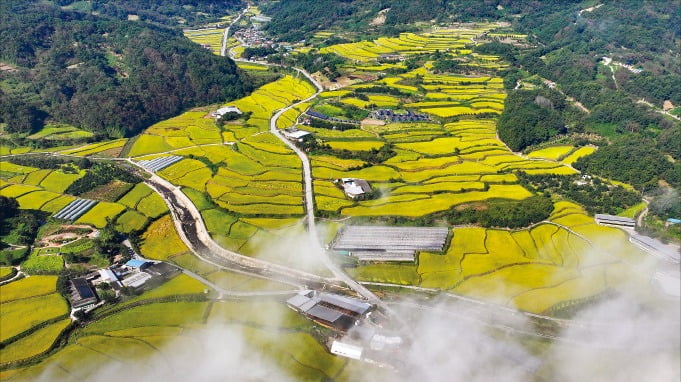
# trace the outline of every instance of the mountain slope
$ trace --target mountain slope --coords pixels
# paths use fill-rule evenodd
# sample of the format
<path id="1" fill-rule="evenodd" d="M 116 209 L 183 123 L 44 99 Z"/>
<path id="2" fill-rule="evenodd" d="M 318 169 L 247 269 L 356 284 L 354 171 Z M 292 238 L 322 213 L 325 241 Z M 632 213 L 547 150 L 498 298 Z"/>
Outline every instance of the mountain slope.
<path id="1" fill-rule="evenodd" d="M 0 72 L 0 122 L 6 123 L 6 131 L 27 133 L 36 129 L 48 118 L 109 135 L 132 135 L 153 123 L 177 114 L 187 108 L 204 104 L 227 101 L 244 95 L 249 90 L 231 59 L 216 56 L 185 38 L 176 30 L 134 21 L 120 20 L 73 11 L 64 10 L 58 7 L 34 2 L 9 1 L 2 4 L 3 21 L 0 25 L 0 61 L 14 65 L 17 70 Z"/>

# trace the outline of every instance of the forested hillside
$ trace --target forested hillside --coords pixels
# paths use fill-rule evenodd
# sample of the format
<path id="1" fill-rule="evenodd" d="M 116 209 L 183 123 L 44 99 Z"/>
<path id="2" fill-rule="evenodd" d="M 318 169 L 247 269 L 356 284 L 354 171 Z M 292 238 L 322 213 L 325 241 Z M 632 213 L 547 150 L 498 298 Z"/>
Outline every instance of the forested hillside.
<path id="1" fill-rule="evenodd" d="M 22 1 L 3 1 L 0 11 L 3 15 L 0 25 L 0 63 L 9 64 L 10 69 L 0 72 L 0 123 L 6 123 L 5 131 L 27 133 L 37 130 L 48 119 L 64 122 L 89 130 L 114 136 L 131 135 L 156 122 L 177 114 L 187 108 L 210 103 L 221 102 L 244 95 L 248 90 L 235 65 L 231 60 L 217 56 L 184 38 L 179 30 L 137 21 L 120 20 L 105 16 L 64 9 L 44 2 Z"/>

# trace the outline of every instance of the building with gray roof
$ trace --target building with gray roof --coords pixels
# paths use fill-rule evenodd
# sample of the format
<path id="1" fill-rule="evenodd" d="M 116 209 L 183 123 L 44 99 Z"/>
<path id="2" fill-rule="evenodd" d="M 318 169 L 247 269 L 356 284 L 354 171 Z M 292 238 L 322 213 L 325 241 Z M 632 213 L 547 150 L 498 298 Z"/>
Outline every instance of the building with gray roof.
<path id="1" fill-rule="evenodd" d="M 324 326 L 343 331 L 346 331 L 367 315 L 373 307 L 372 305 L 363 301 L 349 297 L 310 290 L 306 290 L 298 293 L 287 300 L 287 305 L 294 310 L 304 315 L 314 321 Z"/>
<path id="2" fill-rule="evenodd" d="M 450 230 L 445 227 L 399 227 L 377 226 L 347 226 L 340 230 L 332 244 L 332 249 L 339 254 L 345 254 L 355 257 L 361 261 L 414 261 L 416 251 L 440 252 L 444 251 L 449 235 Z"/>
<path id="3" fill-rule="evenodd" d="M 612 215 L 604 214 L 596 214 L 595 219 L 596 223 L 602 225 L 624 227 L 635 227 L 636 223 L 634 219 Z"/>

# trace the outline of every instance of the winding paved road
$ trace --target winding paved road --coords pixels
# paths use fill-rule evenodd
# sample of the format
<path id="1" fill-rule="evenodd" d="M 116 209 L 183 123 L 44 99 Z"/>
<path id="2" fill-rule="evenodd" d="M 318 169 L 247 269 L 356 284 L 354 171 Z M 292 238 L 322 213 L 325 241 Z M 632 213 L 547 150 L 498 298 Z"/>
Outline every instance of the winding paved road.
<path id="1" fill-rule="evenodd" d="M 323 91 L 323 87 L 308 73 L 302 69 L 292 68 L 306 77 L 317 89 L 315 93 L 303 100 L 278 110 L 270 120 L 270 131 L 296 153 L 302 163 L 303 170 L 304 190 L 305 207 L 308 232 L 311 241 L 325 266 L 332 272 L 337 279 L 341 280 L 356 292 L 370 302 L 381 306 L 385 308 L 387 307 L 377 296 L 368 289 L 344 273 L 329 257 L 327 253 L 320 245 L 315 220 L 313 186 L 310 161 L 306 154 L 299 148 L 283 136 L 277 127 L 277 120 L 282 114 L 298 105 L 311 100 Z"/>
<path id="2" fill-rule="evenodd" d="M 229 32 L 232 26 L 241 19 L 242 16 L 247 12 L 250 7 L 251 6 L 247 6 L 247 7 L 243 9 L 241 13 L 231 22 L 225 30 L 223 35 L 221 48 L 220 55 L 222 56 L 226 56 L 227 54 L 227 43 L 229 35 Z"/>
<path id="3" fill-rule="evenodd" d="M 242 255 L 236 252 L 226 249 L 215 242 L 209 234 L 198 208 L 194 204 L 179 188 L 156 174 L 152 174 L 145 183 L 158 193 L 164 199 L 170 210 L 176 228 L 183 242 L 199 257 L 206 262 L 221 268 L 226 268 L 232 271 L 261 277 L 300 287 L 328 288 L 343 289 L 339 281 L 322 277 L 296 269 Z M 129 160 L 132 164 L 136 165 L 133 161 Z"/>

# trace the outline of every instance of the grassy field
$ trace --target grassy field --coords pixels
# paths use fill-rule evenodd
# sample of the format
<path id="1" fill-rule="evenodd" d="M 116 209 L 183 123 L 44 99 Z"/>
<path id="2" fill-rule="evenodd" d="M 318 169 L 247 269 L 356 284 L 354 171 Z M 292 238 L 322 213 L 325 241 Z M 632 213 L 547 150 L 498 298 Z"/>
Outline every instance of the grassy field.
<path id="1" fill-rule="evenodd" d="M 27 259 L 21 264 L 21 270 L 29 274 L 58 274 L 64 267 L 64 261 L 61 255 L 53 254 L 41 254 L 39 250 L 34 249 Z"/>

